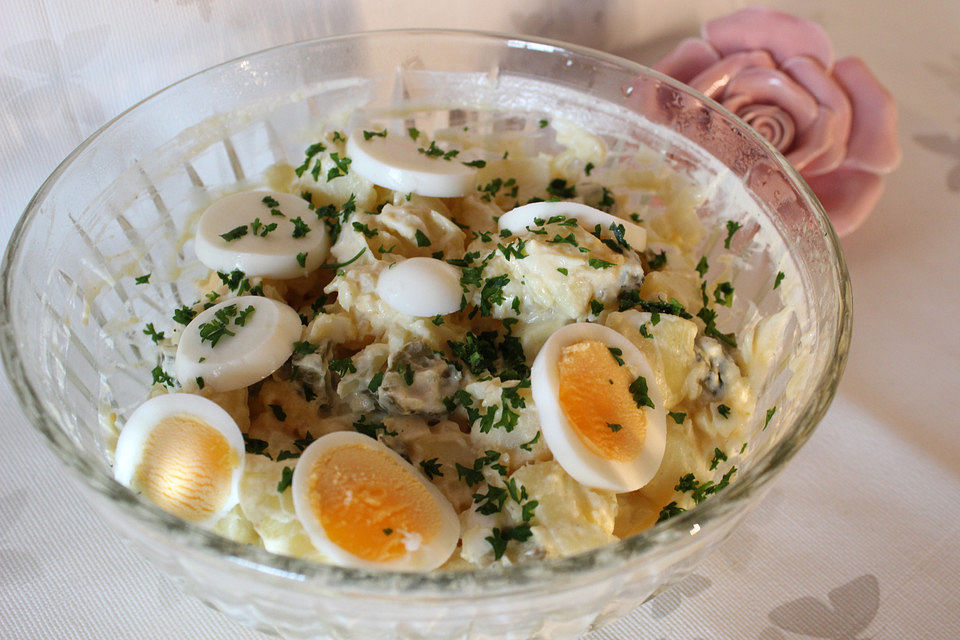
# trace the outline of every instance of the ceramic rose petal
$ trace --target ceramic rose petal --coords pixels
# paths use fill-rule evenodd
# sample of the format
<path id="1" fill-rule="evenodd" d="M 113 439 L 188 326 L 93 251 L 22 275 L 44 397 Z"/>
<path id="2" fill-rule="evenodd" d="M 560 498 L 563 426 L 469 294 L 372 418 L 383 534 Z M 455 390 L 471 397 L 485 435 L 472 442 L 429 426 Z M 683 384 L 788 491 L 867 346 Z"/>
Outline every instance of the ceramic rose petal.
<path id="1" fill-rule="evenodd" d="M 888 93 L 858 57 L 845 58 L 834 63 L 832 46 L 823 28 L 811 21 L 762 7 L 750 7 L 705 23 L 701 31 L 704 39 L 688 39 L 656 67 L 669 73 L 674 70 L 680 79 L 722 103 L 774 145 L 812 186 L 841 236 L 852 231 L 864 221 L 882 193 L 882 175 L 892 170 L 901 160 L 896 135 L 896 105 Z"/>
<path id="2" fill-rule="evenodd" d="M 742 71 L 755 67 L 774 69 L 775 64 L 772 58 L 765 51 L 753 51 L 749 52 L 741 52 L 727 57 L 713 64 L 690 80 L 686 82 L 691 86 L 710 98 L 719 100 L 724 88 L 729 84 L 732 78 Z"/>
<path id="3" fill-rule="evenodd" d="M 770 104 L 778 106 L 788 112 L 794 120 L 797 129 L 803 131 L 813 123 L 818 113 L 817 101 L 805 89 L 779 70 L 754 67 L 741 72 L 732 78 L 724 91 L 722 104 L 735 113 L 745 106 L 752 104 Z"/>
<path id="4" fill-rule="evenodd" d="M 877 174 L 855 169 L 841 168 L 831 173 L 809 178 L 807 182 L 826 210 L 837 233 L 842 236 L 851 233 L 865 221 L 881 196 L 883 189 L 882 179 Z"/>
<path id="5" fill-rule="evenodd" d="M 766 50 L 779 63 L 796 56 L 808 56 L 817 60 L 827 69 L 833 64 L 833 47 L 825 31 L 820 25 L 801 18 L 762 7 L 752 7 L 709 21 L 703 25 L 702 36 L 723 56 L 746 50 Z"/>
<path id="6" fill-rule="evenodd" d="M 841 87 L 816 60 L 806 57 L 797 57 L 786 61 L 780 68 L 807 89 L 820 105 L 820 111 L 811 129 L 801 136 L 796 147 L 786 156 L 793 166 L 806 175 L 817 175 L 835 170 L 845 158 L 852 117 L 852 108 L 849 100 Z"/>
<path id="7" fill-rule="evenodd" d="M 897 118 L 896 105 L 888 91 L 879 83 L 860 58 L 849 57 L 838 61 L 833 70 L 834 76 L 850 97 L 853 111 L 853 118 L 844 167 L 883 173 L 889 172 L 899 164 L 901 155 L 896 136 Z"/>
<path id="8" fill-rule="evenodd" d="M 698 38 L 689 38 L 682 41 L 674 50 L 651 68 L 682 82 L 686 83 L 720 59 L 719 55 L 713 47 L 703 40 Z"/>

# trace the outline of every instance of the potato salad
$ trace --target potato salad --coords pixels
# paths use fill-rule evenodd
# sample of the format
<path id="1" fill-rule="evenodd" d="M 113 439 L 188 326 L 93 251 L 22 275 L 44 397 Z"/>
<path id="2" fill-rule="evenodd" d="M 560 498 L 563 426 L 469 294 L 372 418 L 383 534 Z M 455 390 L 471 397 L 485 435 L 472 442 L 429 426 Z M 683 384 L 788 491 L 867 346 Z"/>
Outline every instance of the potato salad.
<path id="1" fill-rule="evenodd" d="M 159 346 L 150 397 L 121 424 L 115 454 L 115 478 L 168 512 L 228 537 L 281 554 L 355 567 L 408 571 L 461 570 L 578 554 L 655 526 L 734 483 L 757 401 L 736 336 L 717 329 L 718 309 L 730 306 L 736 294 L 722 267 L 695 253 L 702 233 L 696 214 L 701 192 L 651 152 L 611 158 L 602 140 L 565 124 L 539 120 L 530 134 L 471 131 L 466 126 L 427 133 L 373 123 L 352 131 L 328 130 L 307 147 L 300 166 L 276 166 L 262 186 L 220 196 L 202 211 L 192 235 L 193 251 L 210 276 L 197 284 L 197 299 L 149 322 L 143 332 Z M 533 151 L 527 136 L 535 134 L 549 151 Z M 727 246 L 740 225 L 724 228 Z"/>

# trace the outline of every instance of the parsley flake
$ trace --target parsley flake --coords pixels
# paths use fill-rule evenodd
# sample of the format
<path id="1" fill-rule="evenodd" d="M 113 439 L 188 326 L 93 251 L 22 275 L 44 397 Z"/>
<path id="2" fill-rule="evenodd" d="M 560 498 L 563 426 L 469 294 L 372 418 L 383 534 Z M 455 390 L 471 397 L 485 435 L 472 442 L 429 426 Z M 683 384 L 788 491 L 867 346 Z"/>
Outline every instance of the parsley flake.
<path id="1" fill-rule="evenodd" d="M 281 478 L 277 485 L 277 492 L 282 493 L 291 485 L 293 477 L 293 468 L 285 466 L 282 471 Z"/>
<path id="2" fill-rule="evenodd" d="M 141 276 L 135 278 L 135 284 L 139 285 L 142 284 L 148 284 L 152 273 L 148 273 Z"/>
<path id="3" fill-rule="evenodd" d="M 767 410 L 763 430 L 765 430 L 769 424 L 776 411 L 776 405 L 770 409 Z"/>
<path id="4" fill-rule="evenodd" d="M 241 225 L 223 234 L 220 234 L 221 239 L 222 238 L 227 242 L 233 241 L 243 237 L 247 235 L 248 229 L 247 225 Z"/>
<path id="5" fill-rule="evenodd" d="M 727 236 L 724 242 L 724 247 L 729 250 L 731 241 L 734 235 L 742 226 L 740 223 L 731 220 L 726 222 Z"/>
<path id="6" fill-rule="evenodd" d="M 781 271 L 779 271 L 776 277 L 775 282 L 773 288 L 774 290 L 778 288 L 785 277 L 785 273 Z"/>
<path id="7" fill-rule="evenodd" d="M 680 412 L 676 412 L 670 411 L 668 413 L 669 417 L 673 419 L 676 424 L 682 424 L 686 417 L 686 413 Z"/>

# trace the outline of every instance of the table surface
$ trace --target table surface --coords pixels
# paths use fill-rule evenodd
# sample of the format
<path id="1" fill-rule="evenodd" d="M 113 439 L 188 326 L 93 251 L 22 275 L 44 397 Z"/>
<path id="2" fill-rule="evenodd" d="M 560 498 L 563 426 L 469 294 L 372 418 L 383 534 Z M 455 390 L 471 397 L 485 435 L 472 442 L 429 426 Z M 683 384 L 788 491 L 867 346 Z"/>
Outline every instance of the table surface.
<path id="1" fill-rule="evenodd" d="M 960 4 L 953 0 L 918 2 L 843 1 L 769 3 L 824 24 L 840 55 L 859 54 L 898 99 L 903 165 L 887 179 L 887 190 L 869 223 L 843 243 L 850 266 L 855 300 L 853 341 L 848 367 L 835 402 L 807 446 L 794 459 L 767 498 L 721 548 L 682 583 L 590 638 L 754 639 L 960 638 L 960 420 L 956 402 L 960 385 L 960 287 L 960 40 Z M 68 0 L 5 0 L 0 20 L 0 236 L 4 243 L 34 190 L 65 155 L 104 122 L 152 92 L 190 73 L 251 51 L 326 34 L 395 27 L 481 28 L 556 38 L 603 49 L 650 65 L 706 19 L 741 8 L 743 2 L 534 0 L 437 3 L 425 0 L 336 1 L 162 0 L 75 2 Z M 0 638 L 266 638 L 187 596 L 122 543 L 86 506 L 73 480 L 25 420 L 4 377 L 0 382 L 0 438 L 7 459 L 0 466 Z"/>

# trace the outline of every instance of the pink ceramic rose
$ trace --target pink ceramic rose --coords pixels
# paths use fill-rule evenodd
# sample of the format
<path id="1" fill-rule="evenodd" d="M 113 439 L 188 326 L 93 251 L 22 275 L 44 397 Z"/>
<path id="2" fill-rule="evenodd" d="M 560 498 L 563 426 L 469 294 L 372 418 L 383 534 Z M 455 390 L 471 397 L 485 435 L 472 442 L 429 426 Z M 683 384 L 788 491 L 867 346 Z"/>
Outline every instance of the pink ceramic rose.
<path id="1" fill-rule="evenodd" d="M 702 38 L 688 38 L 653 67 L 685 83 L 724 105 L 768 139 L 796 168 L 818 196 L 839 235 L 851 233 L 866 219 L 882 193 L 882 176 L 899 164 L 900 152 L 896 137 L 896 107 L 891 97 L 858 57 L 847 57 L 835 62 L 831 44 L 824 30 L 813 22 L 761 7 L 751 7 L 703 24 Z"/>

